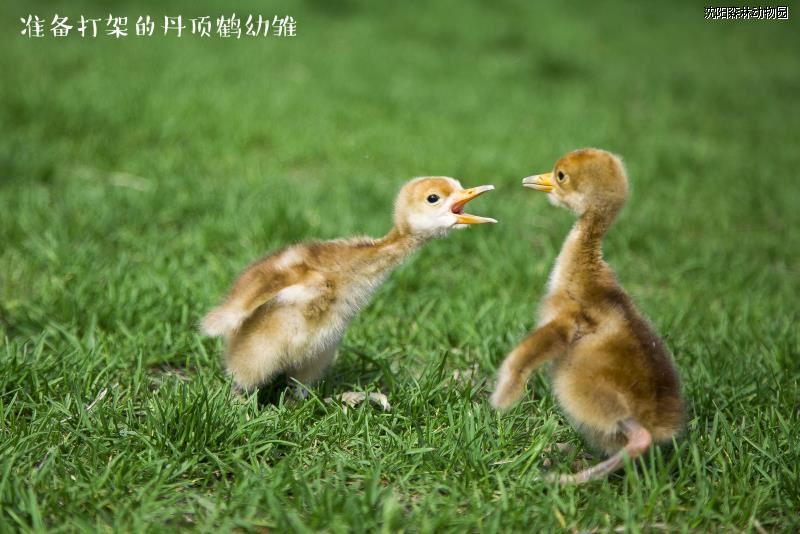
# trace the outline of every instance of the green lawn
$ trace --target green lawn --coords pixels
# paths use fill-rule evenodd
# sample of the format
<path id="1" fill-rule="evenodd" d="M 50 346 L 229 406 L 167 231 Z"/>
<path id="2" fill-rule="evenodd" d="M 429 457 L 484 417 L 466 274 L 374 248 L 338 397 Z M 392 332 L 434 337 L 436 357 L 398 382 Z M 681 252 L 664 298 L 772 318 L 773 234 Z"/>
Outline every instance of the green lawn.
<path id="1" fill-rule="evenodd" d="M 800 151 L 800 70 L 797 4 L 791 4 L 789 21 L 704 21 L 704 5 L 581 2 L 539 7 L 532 2 L 396 2 L 326 1 L 184 5 L 27 2 L 9 0 L 0 14 L 0 530 L 287 530 L 486 531 L 609 530 L 797 531 L 800 527 Z M 605 253 L 628 291 L 661 332 L 679 365 L 690 410 L 686 430 L 673 448 L 656 451 L 617 476 L 582 487 L 559 488 L 538 478 L 549 460 L 554 471 L 569 471 L 576 456 L 545 452 L 555 440 L 584 446 L 555 405 L 543 372 L 535 376 L 524 402 L 502 417 L 487 402 L 499 362 L 534 323 L 535 308 L 572 217 L 519 185 L 523 176 L 548 169 L 562 153 L 581 146 L 599 146 L 623 154 L 632 180 L 632 197 L 606 242 Z M 475 203 L 475 212 L 499 218 L 499 225 L 475 227 L 430 244 L 393 275 L 347 332 L 333 371 L 305 403 L 237 404 L 221 369 L 221 343 L 198 336 L 195 325 L 242 267 L 266 251 L 299 240 L 387 232 L 395 191 L 410 176 L 453 175 L 467 185 L 494 183 L 498 189 Z M 129 15 L 219 15 L 235 9 L 238 14 L 291 14 L 298 22 L 297 38 L 230 41 L 192 37 L 26 39 L 19 17 Z M 347 411 L 320 399 L 351 389 L 386 392 L 394 409 L 386 414 L 370 405 Z M 474 381 L 453 382 L 452 373 L 478 365 Z"/>

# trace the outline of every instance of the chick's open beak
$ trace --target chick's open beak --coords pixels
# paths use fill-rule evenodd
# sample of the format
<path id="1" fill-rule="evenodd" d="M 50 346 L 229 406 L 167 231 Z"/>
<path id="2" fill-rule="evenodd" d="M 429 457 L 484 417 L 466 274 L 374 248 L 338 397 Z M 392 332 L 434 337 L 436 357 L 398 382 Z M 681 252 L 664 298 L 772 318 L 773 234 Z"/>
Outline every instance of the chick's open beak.
<path id="1" fill-rule="evenodd" d="M 495 188 L 491 185 L 485 185 L 460 191 L 454 193 L 455 200 L 451 207 L 451 212 L 456 214 L 457 224 L 473 224 L 496 223 L 495 219 L 468 214 L 463 211 L 465 205 L 482 194 Z"/>
<path id="2" fill-rule="evenodd" d="M 526 177 L 522 181 L 523 186 L 548 193 L 552 191 L 554 187 L 552 173 L 553 172 Z"/>

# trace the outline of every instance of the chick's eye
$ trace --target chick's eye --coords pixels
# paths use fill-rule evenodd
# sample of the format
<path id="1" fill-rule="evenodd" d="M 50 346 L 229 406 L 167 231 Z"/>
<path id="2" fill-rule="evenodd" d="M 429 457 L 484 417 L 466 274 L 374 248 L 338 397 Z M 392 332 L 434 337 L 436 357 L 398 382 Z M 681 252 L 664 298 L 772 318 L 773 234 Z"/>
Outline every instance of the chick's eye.
<path id="1" fill-rule="evenodd" d="M 429 204 L 434 204 L 439 201 L 440 197 L 438 195 L 434 194 L 431 194 L 427 196 L 427 199 L 426 199 Z"/>
<path id="2" fill-rule="evenodd" d="M 565 178 L 565 175 L 563 171 L 558 171 L 557 175 L 557 179 L 559 182 L 563 182 Z"/>

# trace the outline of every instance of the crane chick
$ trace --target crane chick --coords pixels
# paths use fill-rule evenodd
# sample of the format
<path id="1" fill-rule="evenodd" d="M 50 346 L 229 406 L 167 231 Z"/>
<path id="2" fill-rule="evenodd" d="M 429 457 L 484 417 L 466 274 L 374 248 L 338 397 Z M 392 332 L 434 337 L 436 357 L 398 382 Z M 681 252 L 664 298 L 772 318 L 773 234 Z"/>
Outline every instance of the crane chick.
<path id="1" fill-rule="evenodd" d="M 584 149 L 569 153 L 557 161 L 551 173 L 524 178 L 523 186 L 547 193 L 551 203 L 567 208 L 577 216 L 577 220 L 565 241 L 550 276 L 547 294 L 540 308 L 538 326 L 507 357 L 501 367 L 491 402 L 497 409 L 507 409 L 520 398 L 530 373 L 546 362 L 551 361 L 553 392 L 568 417 L 589 442 L 611 455 L 607 460 L 576 474 L 559 476 L 560 483 L 580 483 L 604 476 L 622 467 L 626 455 L 632 459 L 644 453 L 653 443 L 670 441 L 681 428 L 684 410 L 678 375 L 667 348 L 618 283 L 612 270 L 603 259 L 601 245 L 604 236 L 624 204 L 628 193 L 627 175 L 621 160 L 611 153 L 596 149 Z"/>
<path id="2" fill-rule="evenodd" d="M 222 336 L 226 339 L 225 367 L 238 389 L 249 392 L 283 372 L 303 384 L 309 385 L 320 379 L 335 357 L 337 347 L 349 322 L 368 302 L 371 296 L 392 270 L 428 240 L 444 236 L 452 229 L 474 224 L 495 223 L 494 219 L 464 213 L 464 205 L 494 187 L 490 185 L 464 189 L 457 180 L 447 177 L 425 177 L 412 180 L 404 185 L 396 198 L 393 229 L 381 239 L 360 237 L 322 242 L 310 242 L 287 247 L 262 258 L 244 270 L 235 281 L 222 303 L 207 314 L 201 324 L 201 331 L 208 336 Z"/>

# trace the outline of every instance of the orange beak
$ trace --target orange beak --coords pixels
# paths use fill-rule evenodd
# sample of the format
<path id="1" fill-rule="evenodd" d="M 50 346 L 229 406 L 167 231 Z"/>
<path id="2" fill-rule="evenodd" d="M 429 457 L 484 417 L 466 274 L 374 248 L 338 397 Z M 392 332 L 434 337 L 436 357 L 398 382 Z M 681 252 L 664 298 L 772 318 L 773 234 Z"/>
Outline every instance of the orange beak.
<path id="1" fill-rule="evenodd" d="M 457 224 L 474 224 L 497 223 L 495 219 L 486 217 L 482 217 L 470 214 L 464 213 L 463 209 L 466 204 L 486 192 L 494 189 L 494 185 L 485 185 L 460 191 L 453 193 L 455 200 L 451 207 L 451 212 L 455 214 L 457 219 Z"/>
<path id="2" fill-rule="evenodd" d="M 523 186 L 529 188 L 544 192 L 549 193 L 554 189 L 554 185 L 553 181 L 552 172 L 548 173 L 526 177 L 522 181 Z"/>

